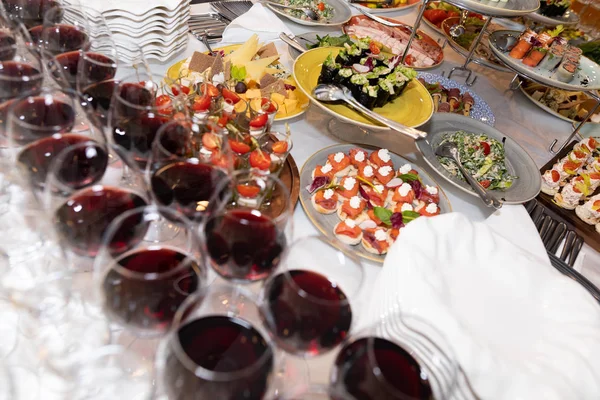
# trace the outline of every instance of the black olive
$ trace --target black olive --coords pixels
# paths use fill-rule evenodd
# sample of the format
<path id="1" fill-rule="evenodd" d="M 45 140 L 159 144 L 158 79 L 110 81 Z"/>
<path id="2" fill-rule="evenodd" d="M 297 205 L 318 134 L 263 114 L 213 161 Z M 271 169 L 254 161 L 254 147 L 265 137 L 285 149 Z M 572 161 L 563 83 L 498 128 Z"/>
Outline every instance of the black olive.
<path id="1" fill-rule="evenodd" d="M 244 93 L 247 91 L 247 87 L 245 83 L 243 82 L 238 82 L 235 87 L 235 88 L 236 93 Z"/>

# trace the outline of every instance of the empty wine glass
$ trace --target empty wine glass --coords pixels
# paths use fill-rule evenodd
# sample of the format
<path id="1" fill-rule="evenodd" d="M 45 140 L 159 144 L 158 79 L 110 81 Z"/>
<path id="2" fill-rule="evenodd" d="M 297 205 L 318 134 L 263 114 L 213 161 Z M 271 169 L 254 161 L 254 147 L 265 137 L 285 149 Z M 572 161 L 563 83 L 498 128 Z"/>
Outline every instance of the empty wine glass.
<path id="1" fill-rule="evenodd" d="M 113 220 L 104 235 L 103 244 L 94 264 L 94 276 L 104 310 L 111 320 L 140 336 L 154 336 L 164 334 L 170 327 L 177 310 L 187 297 L 200 290 L 207 284 L 207 272 L 202 262 L 197 259 L 199 245 L 190 222 L 180 213 L 164 207 L 147 206 L 128 211 Z M 139 240 L 152 222 L 157 221 L 162 215 L 174 222 L 187 233 L 179 236 L 174 240 L 157 245 Z"/>
<path id="2" fill-rule="evenodd" d="M 154 141 L 152 155 L 148 164 L 147 174 L 150 180 L 150 187 L 153 198 L 158 204 L 174 208 L 196 223 L 200 221 L 217 186 L 231 172 L 232 164 L 232 159 L 226 136 L 221 129 L 215 129 L 209 125 L 196 123 L 189 118 L 181 118 L 167 123 L 160 128 Z"/>
<path id="3" fill-rule="evenodd" d="M 428 398 L 449 399 L 456 387 L 458 367 L 450 344 L 436 328 L 426 321 L 414 315 L 393 313 L 386 316 L 373 325 L 358 332 L 341 348 L 335 360 L 331 374 L 330 391 L 332 400 L 345 400 L 351 398 L 370 400 L 386 399 L 399 400 L 414 400 Z"/>
<path id="4" fill-rule="evenodd" d="M 312 357 L 328 352 L 343 342 L 354 328 L 360 311 L 362 296 L 361 290 L 364 279 L 363 267 L 359 259 L 353 254 L 340 249 L 342 245 L 322 236 L 310 236 L 298 240 L 290 245 L 277 270 L 266 282 L 261 292 L 260 303 L 269 333 L 280 348 L 289 353 L 307 357 Z"/>
<path id="5" fill-rule="evenodd" d="M 118 178 L 110 168 L 106 168 L 107 156 L 106 147 L 93 142 L 85 142 L 68 147 L 61 152 L 52 163 L 44 189 L 43 200 L 44 207 L 50 215 L 59 241 L 75 260 L 76 269 L 84 271 L 92 268 L 93 259 L 99 252 L 103 244 L 103 237 L 112 221 L 125 212 L 148 204 L 145 190 L 139 192 L 118 187 Z M 121 240 L 116 240 L 114 244 L 115 251 L 124 251 L 134 242 L 142 240 L 145 234 L 145 225 L 141 224 L 139 230 L 130 229 Z M 144 188 L 142 179 L 138 177 L 140 181 L 138 186 Z"/>
<path id="6" fill-rule="evenodd" d="M 251 171 L 236 171 L 230 178 L 224 179 L 214 192 L 213 198 L 209 202 L 209 209 L 201 229 L 207 264 L 224 279 L 240 283 L 248 283 L 262 280 L 269 276 L 279 265 L 283 254 L 292 236 L 292 206 L 288 189 L 281 181 L 274 177 Z"/>
<path id="7" fill-rule="evenodd" d="M 218 285 L 214 283 L 205 290 L 188 298 L 178 311 L 171 332 L 162 342 L 157 356 L 158 384 L 164 386 L 163 390 L 169 399 L 185 400 L 206 399 L 230 400 L 243 398 L 261 400 L 267 395 L 272 374 L 276 364 L 275 348 L 264 328 L 258 307 L 252 300 L 252 294 L 244 291 L 244 295 L 248 300 L 242 312 L 235 316 L 223 311 L 222 299 L 230 297 L 239 289 L 229 285 Z"/>

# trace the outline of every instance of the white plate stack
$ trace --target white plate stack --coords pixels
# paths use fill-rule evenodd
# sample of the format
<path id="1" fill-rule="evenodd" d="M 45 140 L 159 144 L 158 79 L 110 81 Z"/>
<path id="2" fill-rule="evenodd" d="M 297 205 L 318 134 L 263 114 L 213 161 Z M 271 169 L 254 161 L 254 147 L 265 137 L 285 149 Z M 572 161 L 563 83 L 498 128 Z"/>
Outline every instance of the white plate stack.
<path id="1" fill-rule="evenodd" d="M 115 44 L 124 57 L 128 59 L 125 44 L 128 43 L 136 43 L 141 48 L 146 58 L 161 61 L 166 61 L 185 48 L 187 41 L 188 21 L 190 14 L 190 0 L 89 0 L 85 2 L 85 6 L 96 10 L 104 16 L 106 22 L 112 33 Z"/>

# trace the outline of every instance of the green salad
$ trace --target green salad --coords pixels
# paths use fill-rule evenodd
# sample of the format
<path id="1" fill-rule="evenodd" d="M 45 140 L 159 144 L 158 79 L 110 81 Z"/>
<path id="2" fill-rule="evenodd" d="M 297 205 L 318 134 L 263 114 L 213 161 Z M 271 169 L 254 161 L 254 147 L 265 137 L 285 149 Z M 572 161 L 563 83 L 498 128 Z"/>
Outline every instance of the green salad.
<path id="1" fill-rule="evenodd" d="M 282 1 L 279 1 L 280 3 L 288 6 L 292 6 L 298 8 L 309 8 L 316 12 L 319 18 L 319 21 L 330 20 L 333 16 L 333 7 L 328 4 L 324 1 L 320 0 L 286 0 Z M 287 9 L 285 12 L 299 19 L 306 20 L 311 20 L 303 11 L 299 10 L 294 10 Z"/>
<path id="2" fill-rule="evenodd" d="M 323 37 L 316 35 L 317 43 L 307 46 L 310 49 L 320 47 L 343 47 L 346 43 L 351 45 L 353 43 L 351 39 L 348 35 L 344 34 L 340 36 L 331 36 L 328 34 Z"/>
<path id="3" fill-rule="evenodd" d="M 489 189 L 505 189 L 509 188 L 517 177 L 509 174 L 505 162 L 505 154 L 503 144 L 496 140 L 488 137 L 482 134 L 474 134 L 463 131 L 459 131 L 454 133 L 446 134 L 440 143 L 453 142 L 457 145 L 461 162 L 467 171 L 483 186 Z M 438 158 L 443 167 L 454 176 L 464 180 L 464 178 L 457 166 L 451 159 L 443 157 Z"/>

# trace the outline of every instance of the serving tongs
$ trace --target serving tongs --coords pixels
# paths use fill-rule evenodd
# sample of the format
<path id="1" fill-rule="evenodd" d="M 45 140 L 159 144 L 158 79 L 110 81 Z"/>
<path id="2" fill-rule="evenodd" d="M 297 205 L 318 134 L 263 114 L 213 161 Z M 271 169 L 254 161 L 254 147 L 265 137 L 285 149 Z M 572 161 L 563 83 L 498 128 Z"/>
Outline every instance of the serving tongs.
<path id="1" fill-rule="evenodd" d="M 355 99 L 348 87 L 331 84 L 318 84 L 313 91 L 313 95 L 317 100 L 325 102 L 331 102 L 342 101 L 347 103 L 353 108 L 367 117 L 384 125 L 393 130 L 415 139 L 424 138 L 428 135 L 426 132 L 410 127 L 404 125 L 384 117 L 370 110 Z"/>

